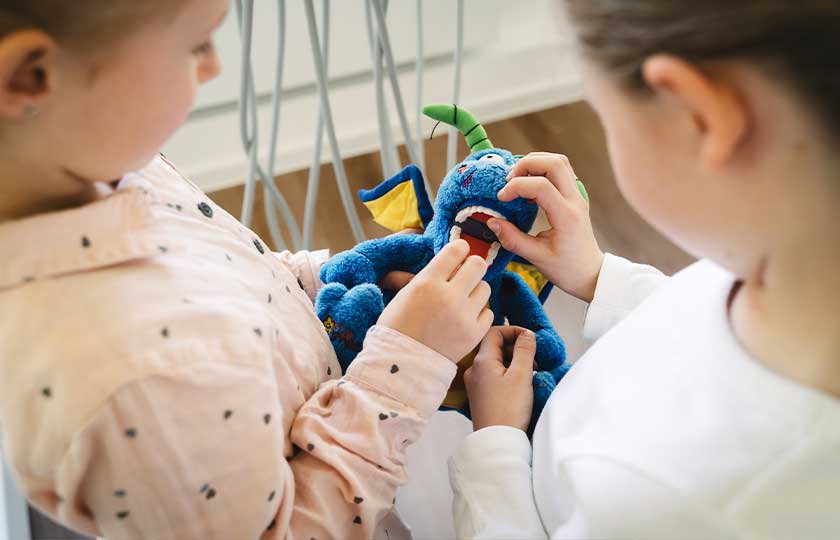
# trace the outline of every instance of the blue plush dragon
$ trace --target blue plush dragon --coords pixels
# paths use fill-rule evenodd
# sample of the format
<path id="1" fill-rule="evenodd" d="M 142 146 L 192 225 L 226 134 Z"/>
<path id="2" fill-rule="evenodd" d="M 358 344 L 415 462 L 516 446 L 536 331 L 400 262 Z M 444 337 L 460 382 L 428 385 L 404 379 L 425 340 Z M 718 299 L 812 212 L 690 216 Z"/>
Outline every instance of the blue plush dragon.
<path id="1" fill-rule="evenodd" d="M 441 185 L 433 213 L 420 170 L 413 164 L 372 190 L 361 190 L 360 196 L 377 222 L 393 230 L 425 227 L 423 235 L 405 234 L 368 241 L 335 256 L 322 267 L 321 278 L 325 284 L 317 298 L 316 311 L 325 326 L 343 369 L 347 368 L 360 350 L 367 331 L 376 321 L 393 294 L 384 293 L 377 285 L 391 271 L 418 273 L 449 241 L 460 238 L 469 242 L 471 255 L 479 255 L 487 261 L 488 269 L 484 279 L 491 287 L 490 308 L 495 315 L 494 325 L 506 323 L 533 330 L 537 341 L 536 363 L 538 370 L 534 377 L 535 401 L 531 429 L 554 387 L 567 370 L 564 344 L 551 325 L 541 305 L 552 287 L 533 266 L 504 249 L 487 225 L 489 218 L 505 219 L 527 233 L 533 225 L 539 208 L 524 198 L 502 203 L 496 195 L 504 187 L 509 170 L 519 158 L 507 150 L 494 148 L 483 126 L 468 112 L 453 105 L 431 105 L 424 108 L 424 115 L 455 127 L 466 137 L 471 154 L 448 173 Z M 474 357 L 474 353 L 459 362 L 458 374 L 443 404 L 444 408 L 456 409 L 470 417 L 462 376 Z"/>

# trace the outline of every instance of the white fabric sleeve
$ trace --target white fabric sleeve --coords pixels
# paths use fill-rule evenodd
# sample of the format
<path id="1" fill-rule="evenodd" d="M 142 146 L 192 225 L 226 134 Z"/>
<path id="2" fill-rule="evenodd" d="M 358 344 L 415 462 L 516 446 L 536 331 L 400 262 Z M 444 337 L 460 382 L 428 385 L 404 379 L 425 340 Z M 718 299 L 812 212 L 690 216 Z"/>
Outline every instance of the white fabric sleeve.
<path id="1" fill-rule="evenodd" d="M 667 281 L 668 277 L 652 266 L 633 263 L 623 258 L 606 253 L 596 286 L 594 298 L 587 310 L 583 330 L 584 337 L 593 340 L 600 338 Z"/>
<path id="2" fill-rule="evenodd" d="M 524 432 L 510 427 L 496 426 L 482 429 L 466 437 L 449 463 L 451 486 L 454 492 L 453 515 L 457 539 L 507 539 L 526 540 L 547 538 L 534 501 L 531 474 L 531 446 Z"/>

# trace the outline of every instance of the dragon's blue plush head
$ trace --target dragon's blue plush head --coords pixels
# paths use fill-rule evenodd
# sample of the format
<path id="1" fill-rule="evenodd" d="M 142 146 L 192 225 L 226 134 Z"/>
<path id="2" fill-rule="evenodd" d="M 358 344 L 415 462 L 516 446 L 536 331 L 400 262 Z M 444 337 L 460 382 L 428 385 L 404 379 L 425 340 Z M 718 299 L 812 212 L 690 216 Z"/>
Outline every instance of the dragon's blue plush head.
<path id="1" fill-rule="evenodd" d="M 497 194 L 505 185 L 507 174 L 517 159 L 506 149 L 489 148 L 474 152 L 450 171 L 442 183 L 437 197 L 434 216 L 425 233 L 433 238 L 435 253 L 453 239 L 462 238 L 470 244 L 472 254 L 484 257 L 490 265 L 485 279 L 490 281 L 503 272 L 514 255 L 502 248 L 495 235 L 485 224 L 492 217 L 506 220 L 527 233 L 531 228 L 539 211 L 536 204 L 521 198 L 508 202 L 498 201 Z"/>

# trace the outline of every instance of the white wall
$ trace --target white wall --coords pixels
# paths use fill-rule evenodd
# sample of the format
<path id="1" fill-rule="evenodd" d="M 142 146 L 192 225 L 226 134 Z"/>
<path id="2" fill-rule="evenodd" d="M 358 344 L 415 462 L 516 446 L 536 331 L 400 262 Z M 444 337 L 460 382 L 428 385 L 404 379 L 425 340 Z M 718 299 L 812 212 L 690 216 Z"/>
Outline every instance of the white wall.
<path id="1" fill-rule="evenodd" d="M 461 103 L 485 123 L 573 101 L 580 97 L 579 75 L 572 58 L 570 39 L 553 0 L 466 0 L 466 46 Z M 223 76 L 203 89 L 193 116 L 166 146 L 163 151 L 207 191 L 239 184 L 247 174 L 247 164 L 241 148 L 236 100 L 239 92 L 240 43 L 233 13 L 220 31 L 218 45 L 226 70 Z M 369 73 L 370 66 L 363 0 L 333 1 L 331 61 L 331 100 L 341 152 L 346 158 L 378 149 L 374 95 Z M 301 0 L 288 1 L 286 81 L 278 159 L 279 173 L 307 167 L 311 161 L 317 106 L 308 37 Z M 427 67 L 423 92 L 425 103 L 452 101 L 452 75 L 451 54 L 454 47 L 455 2 L 451 0 L 424 0 L 424 8 Z M 410 119 L 414 120 L 415 82 L 412 66 L 416 50 L 415 0 L 392 0 L 388 20 L 398 65 L 402 66 L 400 80 Z M 268 97 L 274 76 L 274 49 L 276 42 L 275 3 L 259 1 L 254 58 L 258 90 Z M 270 108 L 267 102 L 260 108 L 261 140 L 267 140 Z M 424 122 L 424 133 L 430 133 L 432 122 Z M 397 128 L 396 110 L 391 115 Z M 330 151 L 325 144 L 324 160 Z"/>

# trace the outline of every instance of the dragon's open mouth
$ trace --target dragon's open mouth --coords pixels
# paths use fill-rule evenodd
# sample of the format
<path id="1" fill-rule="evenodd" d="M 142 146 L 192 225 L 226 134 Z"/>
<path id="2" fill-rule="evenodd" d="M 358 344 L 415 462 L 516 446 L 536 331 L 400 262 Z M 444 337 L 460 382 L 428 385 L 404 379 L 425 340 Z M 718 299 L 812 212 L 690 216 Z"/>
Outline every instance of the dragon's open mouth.
<path id="1" fill-rule="evenodd" d="M 470 255 L 477 255 L 484 258 L 488 267 L 493 264 L 501 248 L 498 238 L 487 226 L 487 221 L 491 218 L 506 220 L 504 216 L 498 212 L 482 206 L 469 206 L 459 211 L 450 232 L 450 240 L 463 239 L 467 241 L 470 246 Z"/>

